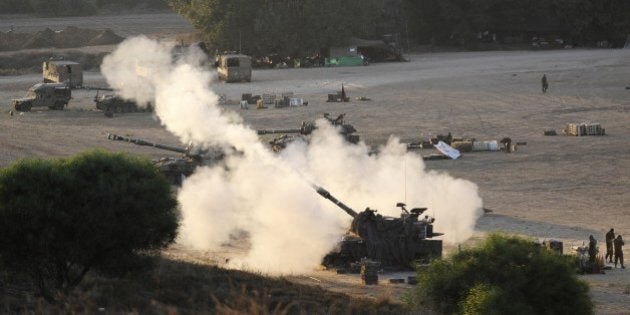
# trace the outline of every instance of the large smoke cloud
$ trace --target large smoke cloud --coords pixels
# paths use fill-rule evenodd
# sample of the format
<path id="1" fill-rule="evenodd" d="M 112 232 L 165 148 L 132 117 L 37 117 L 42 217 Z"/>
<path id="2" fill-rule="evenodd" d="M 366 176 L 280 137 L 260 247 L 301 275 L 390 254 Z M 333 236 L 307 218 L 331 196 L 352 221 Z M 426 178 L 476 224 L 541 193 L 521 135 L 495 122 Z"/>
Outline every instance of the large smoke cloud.
<path id="1" fill-rule="evenodd" d="M 174 62 L 169 48 L 144 37 L 136 37 L 125 41 L 111 54 L 104 59 L 101 69 L 109 84 L 123 96 L 142 102 L 151 101 L 155 103 L 155 111 L 166 128 L 184 142 L 202 146 L 216 145 L 239 152 L 226 159 L 225 166 L 200 168 L 186 180 L 177 195 L 183 214 L 178 242 L 196 249 L 218 250 L 236 233 L 246 231 L 249 236 L 249 247 L 245 255 L 232 260 L 233 266 L 271 273 L 304 272 L 314 269 L 347 228 L 350 218 L 342 211 L 316 194 L 309 183 L 316 183 L 326 188 L 358 212 L 368 206 L 388 215 L 399 215 L 394 206 L 397 201 L 403 201 L 412 206 L 426 206 L 436 219 L 435 230 L 445 233 L 444 240 L 453 243 L 464 241 L 472 235 L 475 223 L 481 214 L 482 203 L 475 184 L 439 173 L 426 171 L 423 162 L 417 155 L 410 153 L 393 136 L 378 156 L 368 154 L 369 150 L 364 144 L 348 145 L 324 119 L 317 122 L 318 126 L 309 145 L 297 141 L 279 155 L 275 155 L 262 145 L 255 132 L 243 124 L 237 113 L 222 110 L 217 103 L 218 97 L 211 89 L 211 72 L 197 66 L 198 58 L 193 55 Z"/>

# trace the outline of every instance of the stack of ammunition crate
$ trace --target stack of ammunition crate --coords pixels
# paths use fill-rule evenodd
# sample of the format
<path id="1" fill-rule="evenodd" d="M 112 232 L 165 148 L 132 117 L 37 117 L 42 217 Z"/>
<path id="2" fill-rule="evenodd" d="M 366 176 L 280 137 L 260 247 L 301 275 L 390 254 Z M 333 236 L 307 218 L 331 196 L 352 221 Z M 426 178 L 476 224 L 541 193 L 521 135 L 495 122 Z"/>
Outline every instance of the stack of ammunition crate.
<path id="1" fill-rule="evenodd" d="M 361 269 L 360 273 L 362 281 L 366 285 L 378 285 L 378 271 L 380 268 L 380 263 L 367 259 L 361 259 Z"/>
<path id="2" fill-rule="evenodd" d="M 276 99 L 276 95 L 274 94 L 262 94 L 262 98 L 265 104 L 269 105 L 270 104 L 274 104 Z"/>
<path id="3" fill-rule="evenodd" d="M 564 130 L 565 134 L 570 135 L 576 136 L 599 135 L 605 135 L 605 129 L 601 127 L 600 123 L 571 123 L 566 125 Z"/>

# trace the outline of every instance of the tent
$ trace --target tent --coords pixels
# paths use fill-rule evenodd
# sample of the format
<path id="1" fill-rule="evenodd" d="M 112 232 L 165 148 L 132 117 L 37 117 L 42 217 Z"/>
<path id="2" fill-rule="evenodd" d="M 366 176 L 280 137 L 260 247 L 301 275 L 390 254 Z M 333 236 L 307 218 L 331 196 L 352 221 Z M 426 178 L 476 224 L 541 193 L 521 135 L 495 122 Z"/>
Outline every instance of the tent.
<path id="1" fill-rule="evenodd" d="M 356 38 L 350 38 L 348 46 L 342 47 L 331 47 L 329 50 L 329 58 L 326 62 L 326 65 L 348 66 L 354 66 L 364 64 L 367 59 L 371 62 L 394 61 L 403 61 L 402 54 L 393 45 L 389 44 L 382 40 L 371 40 Z"/>

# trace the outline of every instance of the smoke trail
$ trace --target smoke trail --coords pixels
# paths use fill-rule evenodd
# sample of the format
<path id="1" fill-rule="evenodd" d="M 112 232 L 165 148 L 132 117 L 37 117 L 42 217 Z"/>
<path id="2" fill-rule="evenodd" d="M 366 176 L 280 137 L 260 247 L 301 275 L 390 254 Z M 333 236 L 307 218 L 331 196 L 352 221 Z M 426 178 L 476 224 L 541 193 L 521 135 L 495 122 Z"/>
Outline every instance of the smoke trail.
<path id="1" fill-rule="evenodd" d="M 423 161 L 416 155 L 408 153 L 396 138 L 392 138 L 378 156 L 370 156 L 365 145 L 346 145 L 331 125 L 319 120 L 310 145 L 299 143 L 291 144 L 280 156 L 274 155 L 260 143 L 255 132 L 244 125 L 238 114 L 222 110 L 217 104 L 217 95 L 209 89 L 211 73 L 187 62 L 174 62 L 169 48 L 143 37 L 127 39 L 111 54 L 104 59 L 101 69 L 109 84 L 125 97 L 141 101 L 154 101 L 156 113 L 166 128 L 186 143 L 191 142 L 200 146 L 218 145 L 242 152 L 226 158 L 225 167 L 201 167 L 185 181 L 178 194 L 182 215 L 179 243 L 206 250 L 218 249 L 239 231 L 247 231 L 250 237 L 249 251 L 243 256 L 232 260 L 235 267 L 253 269 L 271 273 L 304 272 L 316 267 L 342 234 L 351 220 L 345 213 L 317 195 L 307 181 L 311 181 L 325 187 L 357 211 L 369 206 L 385 214 L 396 215 L 394 204 L 398 201 L 407 202 L 411 207 L 428 206 L 437 218 L 436 230 L 446 233 L 446 241 L 460 242 L 472 235 L 476 220 L 481 214 L 481 200 L 473 183 L 452 178 L 447 175 L 425 171 Z"/>

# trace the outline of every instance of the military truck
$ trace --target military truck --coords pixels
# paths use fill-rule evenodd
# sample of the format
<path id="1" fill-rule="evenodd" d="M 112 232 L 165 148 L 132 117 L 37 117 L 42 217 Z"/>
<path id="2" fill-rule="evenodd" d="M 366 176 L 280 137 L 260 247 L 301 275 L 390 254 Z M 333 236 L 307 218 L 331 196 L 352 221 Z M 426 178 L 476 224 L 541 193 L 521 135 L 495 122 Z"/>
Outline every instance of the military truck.
<path id="1" fill-rule="evenodd" d="M 237 82 L 242 81 L 251 82 L 252 68 L 252 64 L 251 57 L 243 54 L 224 54 L 218 56 L 216 64 L 219 80 L 227 82 Z"/>
<path id="2" fill-rule="evenodd" d="M 71 98 L 71 90 L 69 86 L 63 83 L 38 83 L 29 88 L 26 97 L 13 100 L 13 108 L 18 111 L 28 112 L 34 107 L 47 107 L 54 110 L 63 110 Z"/>
<path id="3" fill-rule="evenodd" d="M 43 62 L 42 68 L 43 80 L 44 83 L 65 83 L 71 88 L 77 88 L 83 86 L 83 70 L 81 64 L 72 61 L 62 60 L 49 60 Z"/>

